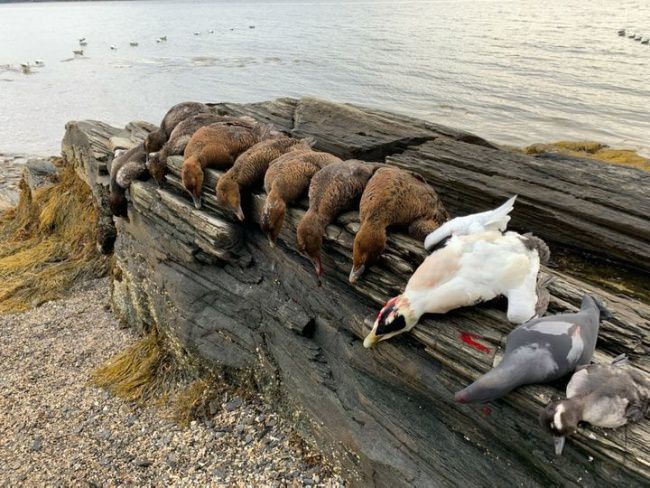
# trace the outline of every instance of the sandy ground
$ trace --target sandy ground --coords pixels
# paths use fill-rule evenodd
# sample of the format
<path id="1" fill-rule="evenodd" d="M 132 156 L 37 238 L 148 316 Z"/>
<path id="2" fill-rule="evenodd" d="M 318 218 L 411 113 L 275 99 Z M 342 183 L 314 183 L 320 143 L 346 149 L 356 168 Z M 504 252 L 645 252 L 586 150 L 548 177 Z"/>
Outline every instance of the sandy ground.
<path id="1" fill-rule="evenodd" d="M 162 407 L 138 408 L 86 384 L 90 372 L 101 363 L 134 341 L 136 336 L 130 331 L 122 328 L 108 309 L 108 280 L 85 282 L 66 299 L 47 303 L 25 313 L 0 315 L 0 486 L 229 486 L 342 486 L 342 480 L 327 467 L 307 463 L 312 453 L 301 453 L 290 440 L 294 434 L 292 428 L 260 400 L 246 400 L 228 392 L 214 405 L 214 417 L 207 421 L 193 422 L 187 429 L 176 425 Z"/>

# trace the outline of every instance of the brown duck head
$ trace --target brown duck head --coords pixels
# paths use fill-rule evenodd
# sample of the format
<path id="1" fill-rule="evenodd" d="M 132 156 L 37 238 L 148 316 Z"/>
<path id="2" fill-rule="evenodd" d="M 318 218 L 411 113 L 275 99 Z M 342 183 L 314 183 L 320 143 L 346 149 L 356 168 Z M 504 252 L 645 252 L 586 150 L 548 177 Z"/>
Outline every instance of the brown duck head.
<path id="1" fill-rule="evenodd" d="M 197 209 L 200 209 L 202 204 L 201 200 L 202 188 L 204 176 L 202 168 L 196 158 L 192 156 L 184 161 L 181 173 L 182 184 L 192 197 L 194 204 Z"/>
<path id="2" fill-rule="evenodd" d="M 354 241 L 353 250 L 353 266 L 348 280 L 352 283 L 357 281 L 364 271 L 378 260 L 385 248 L 386 242 L 386 232 L 384 228 L 367 223 L 363 223 L 358 231 Z"/>
<path id="3" fill-rule="evenodd" d="M 147 157 L 146 166 L 149 172 L 154 179 L 159 185 L 163 183 L 167 172 L 166 164 L 162 160 L 160 152 L 156 152 L 152 153 L 148 153 Z"/>
<path id="4" fill-rule="evenodd" d="M 165 133 L 161 128 L 148 134 L 144 141 L 144 147 L 146 152 L 150 153 L 159 151 L 163 146 L 167 140 L 167 137 Z"/>
<path id="5" fill-rule="evenodd" d="M 297 247 L 300 253 L 311 259 L 314 265 L 317 277 L 321 276 L 323 272 L 321 257 L 322 235 L 323 229 L 318 217 L 315 213 L 308 212 L 301 221 L 297 229 Z"/>
<path id="6" fill-rule="evenodd" d="M 219 204 L 227 208 L 235 214 L 240 221 L 244 221 L 245 217 L 241 207 L 241 199 L 239 186 L 237 182 L 227 174 L 219 178 L 216 188 L 216 194 Z"/>
<path id="7" fill-rule="evenodd" d="M 111 211 L 112 215 L 123 218 L 128 219 L 128 203 L 124 191 L 117 190 L 113 190 L 110 194 L 109 199 L 109 207 Z"/>

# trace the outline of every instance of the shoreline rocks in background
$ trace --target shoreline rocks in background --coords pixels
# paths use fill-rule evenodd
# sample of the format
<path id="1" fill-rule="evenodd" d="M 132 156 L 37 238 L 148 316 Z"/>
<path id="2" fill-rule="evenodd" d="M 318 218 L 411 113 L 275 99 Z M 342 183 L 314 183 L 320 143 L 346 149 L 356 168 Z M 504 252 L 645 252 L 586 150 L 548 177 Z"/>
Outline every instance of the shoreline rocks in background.
<path id="1" fill-rule="evenodd" d="M 19 198 L 19 183 L 22 177 L 24 166 L 30 157 L 25 155 L 5 154 L 0 154 L 0 212 L 1 212 L 17 205 Z"/>
<path id="2" fill-rule="evenodd" d="M 620 149 L 612 148 L 605 144 L 592 141 L 559 141 L 550 143 L 538 143 L 527 146 L 523 148 L 512 148 L 523 153 L 542 157 L 565 156 L 590 159 L 612 164 L 631 167 L 650 171 L 650 160 L 631 149 Z"/>

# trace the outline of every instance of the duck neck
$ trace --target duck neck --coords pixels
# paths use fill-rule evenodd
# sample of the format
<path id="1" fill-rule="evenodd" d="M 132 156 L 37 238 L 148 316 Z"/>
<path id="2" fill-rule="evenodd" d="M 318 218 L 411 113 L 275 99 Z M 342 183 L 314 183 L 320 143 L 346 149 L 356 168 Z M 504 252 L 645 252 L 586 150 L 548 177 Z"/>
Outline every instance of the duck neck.
<path id="1" fill-rule="evenodd" d="M 500 364 L 479 378 L 473 383 L 463 390 L 457 395 L 460 400 L 466 402 L 484 402 L 494 400 L 502 397 L 519 386 L 526 384 L 528 375 L 527 368 L 523 367 L 519 364 L 509 364 L 502 361 Z"/>
<path id="2" fill-rule="evenodd" d="M 413 315 L 416 320 L 420 320 L 421 316 L 425 314 L 427 309 L 426 302 L 425 298 L 422 293 L 410 292 L 407 289 L 401 298 L 404 304 L 404 306 L 408 307 L 409 313 Z"/>

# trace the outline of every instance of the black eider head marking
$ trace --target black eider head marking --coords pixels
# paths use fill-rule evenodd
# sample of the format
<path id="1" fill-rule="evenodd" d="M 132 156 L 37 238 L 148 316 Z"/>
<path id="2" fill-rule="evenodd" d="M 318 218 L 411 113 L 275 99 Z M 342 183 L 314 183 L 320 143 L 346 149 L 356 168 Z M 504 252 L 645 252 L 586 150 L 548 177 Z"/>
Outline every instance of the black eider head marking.
<path id="1" fill-rule="evenodd" d="M 380 312 L 377 318 L 377 327 L 375 332 L 376 336 L 380 336 L 392 333 L 397 332 L 406 328 L 406 320 L 399 309 L 396 305 L 396 300 L 394 299 L 389 301 Z"/>

